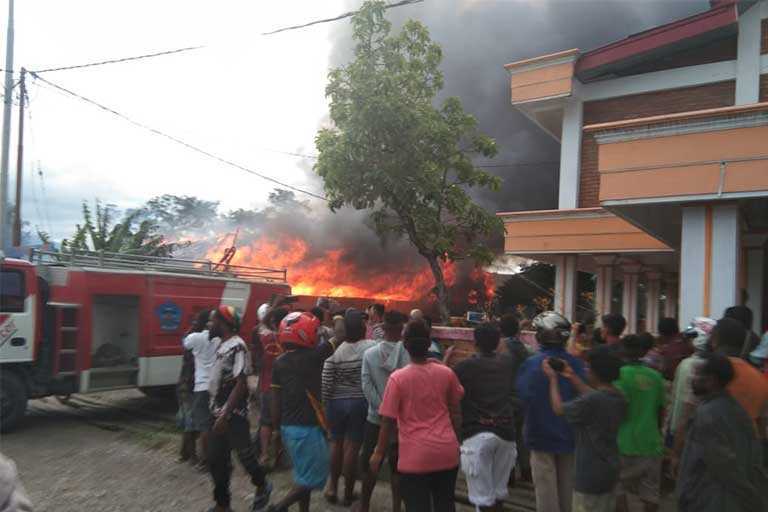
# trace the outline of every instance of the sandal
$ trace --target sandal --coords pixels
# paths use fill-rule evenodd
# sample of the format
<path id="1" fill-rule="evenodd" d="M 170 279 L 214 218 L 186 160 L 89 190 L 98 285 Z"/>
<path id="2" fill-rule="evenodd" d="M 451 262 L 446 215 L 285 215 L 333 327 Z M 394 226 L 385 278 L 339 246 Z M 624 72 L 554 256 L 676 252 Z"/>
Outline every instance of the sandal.
<path id="1" fill-rule="evenodd" d="M 355 493 L 354 493 L 350 496 L 345 496 L 343 501 L 341 505 L 345 507 L 349 507 L 353 504 L 352 503 L 358 500 L 359 500 L 359 495 Z"/>
<path id="2" fill-rule="evenodd" d="M 260 512 L 265 510 L 269 504 L 270 497 L 273 490 L 273 486 L 271 482 L 267 481 L 260 492 L 256 492 L 254 496 L 254 500 L 250 510 L 253 512 Z"/>

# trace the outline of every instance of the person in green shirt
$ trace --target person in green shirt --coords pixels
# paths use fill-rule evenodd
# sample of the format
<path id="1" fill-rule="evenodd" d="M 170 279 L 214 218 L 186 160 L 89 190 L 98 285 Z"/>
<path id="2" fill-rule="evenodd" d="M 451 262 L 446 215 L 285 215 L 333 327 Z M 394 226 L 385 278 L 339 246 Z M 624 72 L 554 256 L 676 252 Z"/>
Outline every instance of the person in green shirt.
<path id="1" fill-rule="evenodd" d="M 645 512 L 654 512 L 658 510 L 660 497 L 661 466 L 663 451 L 663 444 L 661 430 L 661 420 L 665 401 L 663 376 L 657 371 L 643 365 L 641 360 L 652 347 L 645 338 L 635 335 L 626 335 L 621 342 L 627 362 L 621 369 L 619 380 L 614 383 L 617 388 L 623 392 L 628 403 L 627 414 L 619 430 L 618 441 L 620 453 L 622 457 L 619 491 L 618 510 L 628 511 L 627 493 L 635 495 L 643 502 Z"/>

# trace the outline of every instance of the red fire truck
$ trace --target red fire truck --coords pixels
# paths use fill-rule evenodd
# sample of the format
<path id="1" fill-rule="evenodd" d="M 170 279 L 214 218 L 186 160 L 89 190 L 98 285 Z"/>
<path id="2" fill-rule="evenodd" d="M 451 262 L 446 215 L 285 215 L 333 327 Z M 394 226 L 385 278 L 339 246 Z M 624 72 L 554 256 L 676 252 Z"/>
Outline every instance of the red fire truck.
<path id="1" fill-rule="evenodd" d="M 243 332 L 250 332 L 256 323 L 258 306 L 276 294 L 290 294 L 285 270 L 237 266 L 203 261 L 103 253 L 59 253 L 33 250 L 30 261 L 2 257 L 0 289 L 0 426 L 4 432 L 15 427 L 25 414 L 27 399 L 55 395 L 63 395 L 137 387 L 149 393 L 174 384 L 178 378 L 181 362 L 181 339 L 197 312 L 224 304 L 236 307 L 243 316 Z"/>

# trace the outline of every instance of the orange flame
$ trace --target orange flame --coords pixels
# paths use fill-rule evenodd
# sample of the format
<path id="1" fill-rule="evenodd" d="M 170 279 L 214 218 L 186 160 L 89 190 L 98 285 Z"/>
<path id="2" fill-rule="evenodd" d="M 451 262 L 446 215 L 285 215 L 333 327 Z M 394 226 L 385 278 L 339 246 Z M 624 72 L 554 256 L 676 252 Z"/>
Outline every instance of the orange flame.
<path id="1" fill-rule="evenodd" d="M 495 283 L 492 275 L 477 266 L 470 274 L 470 278 L 475 282 L 482 284 L 485 302 L 488 303 L 493 300 L 495 293 Z"/>
<path id="2" fill-rule="evenodd" d="M 400 268 L 397 273 L 378 273 L 375 268 L 361 269 L 344 259 L 344 251 L 340 249 L 326 250 L 320 256 L 312 255 L 306 242 L 297 238 L 286 236 L 271 237 L 263 236 L 248 246 L 239 247 L 230 263 L 234 265 L 254 266 L 287 269 L 288 281 L 295 295 L 372 298 L 383 301 L 418 301 L 430 296 L 435 283 L 432 274 L 426 263 L 416 268 Z M 207 254 L 207 258 L 213 261 L 219 260 L 231 242 L 230 238 L 224 236 Z M 450 287 L 456 280 L 456 270 L 453 262 L 445 262 L 443 268 L 446 284 Z"/>

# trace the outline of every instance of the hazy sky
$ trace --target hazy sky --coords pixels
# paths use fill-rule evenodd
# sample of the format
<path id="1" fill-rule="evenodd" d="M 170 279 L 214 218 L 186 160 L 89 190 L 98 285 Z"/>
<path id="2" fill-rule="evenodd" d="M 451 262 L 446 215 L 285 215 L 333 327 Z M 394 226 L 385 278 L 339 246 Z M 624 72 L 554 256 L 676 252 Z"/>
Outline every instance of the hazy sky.
<path id="1" fill-rule="evenodd" d="M 306 170 L 312 162 L 267 150 L 314 154 L 313 137 L 327 110 L 324 95 L 332 26 L 326 25 L 264 37 L 263 31 L 337 14 L 345 10 L 342 1 L 311 2 L 296 0 L 268 2 L 165 0 L 100 1 L 92 0 L 16 0 L 16 68 L 39 69 L 134 55 L 186 46 L 207 45 L 205 49 L 164 57 L 87 69 L 47 73 L 46 78 L 147 124 L 278 179 L 320 191 L 319 183 L 307 183 Z M 272 186 L 259 178 L 211 160 L 137 128 L 98 109 L 30 80 L 30 115 L 26 132 L 24 218 L 57 237 L 68 235 L 79 216 L 80 200 L 97 198 L 126 207 L 135 206 L 153 196 L 165 193 L 187 194 L 221 201 L 224 209 L 254 206 L 265 199 Z M 8 3 L 2 2 L 2 56 L 5 52 L 5 15 Z M 46 197 L 36 174 L 38 166 L 43 169 Z"/>

